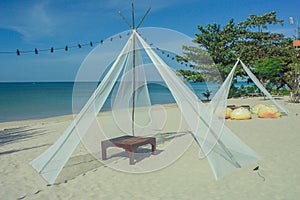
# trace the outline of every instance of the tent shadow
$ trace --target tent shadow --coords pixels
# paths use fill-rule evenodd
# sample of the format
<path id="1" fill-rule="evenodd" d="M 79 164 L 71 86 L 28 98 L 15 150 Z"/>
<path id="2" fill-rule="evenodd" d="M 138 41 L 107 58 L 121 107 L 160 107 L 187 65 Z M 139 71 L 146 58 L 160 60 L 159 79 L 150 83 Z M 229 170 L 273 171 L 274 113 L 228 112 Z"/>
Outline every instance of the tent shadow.
<path id="1" fill-rule="evenodd" d="M 157 145 L 163 145 L 163 144 L 172 140 L 178 138 L 182 137 L 188 134 L 188 135 L 192 134 L 188 131 L 183 131 L 185 132 L 168 132 L 156 134 L 155 136 L 157 140 Z"/>
<path id="2" fill-rule="evenodd" d="M 70 180 L 74 179 L 79 176 L 84 176 L 89 172 L 97 170 L 100 167 L 105 165 L 92 155 L 88 153 L 89 154 L 87 154 L 71 157 L 66 164 L 57 179 L 55 183 L 56 185 L 59 184 L 68 182 Z"/>
<path id="3" fill-rule="evenodd" d="M 84 176 L 87 174 L 85 173 L 90 173 L 96 171 L 101 167 L 105 167 L 105 164 L 103 163 L 92 155 L 90 154 L 84 154 L 86 155 L 81 155 L 73 157 L 71 157 L 61 172 L 61 173 L 58 177 L 54 185 L 58 185 L 62 183 L 66 183 L 69 181 L 74 179 L 79 176 Z M 161 150 L 156 150 L 156 151 L 155 155 L 152 155 L 151 149 L 145 148 L 141 148 L 141 147 L 136 150 L 135 155 L 135 161 L 136 163 L 140 162 L 148 157 L 157 155 L 164 151 Z M 121 159 L 125 158 L 129 160 L 129 156 L 127 152 L 126 151 L 122 151 L 122 152 L 114 154 L 108 157 L 108 159 L 114 158 Z"/>
<path id="4" fill-rule="evenodd" d="M 138 163 L 147 158 L 150 158 L 152 156 L 158 155 L 162 153 L 164 151 L 162 150 L 158 150 L 158 148 L 155 152 L 155 155 L 153 155 L 151 149 L 140 147 L 138 148 L 137 148 L 134 154 L 135 162 L 136 163 Z M 108 155 L 108 159 L 117 158 L 125 158 L 129 160 L 129 153 L 125 151 L 121 151 L 123 152 L 116 153 L 109 156 Z"/>
<path id="5" fill-rule="evenodd" d="M 88 153 L 87 154 L 71 157 L 64 167 L 57 179 L 54 185 L 58 185 L 63 183 L 67 183 L 69 181 L 74 179 L 79 176 L 84 176 L 89 173 L 96 171 L 100 168 L 105 166 L 105 164 L 99 160 L 101 157 L 99 151 L 99 155 L 94 156 Z M 148 149 L 146 145 L 144 147 L 140 147 L 136 149 L 135 156 L 135 164 L 139 163 L 146 159 L 163 153 L 163 150 L 157 149 L 156 148 L 155 155 L 153 155 L 151 149 L 150 144 Z M 157 138 L 157 145 L 162 145 L 167 142 L 190 133 L 186 132 L 167 132 L 165 133 L 160 133 L 154 136 Z M 122 152 L 113 153 L 109 153 L 109 149 L 121 150 L 118 148 L 112 147 L 108 149 L 108 161 L 111 160 L 111 162 L 121 159 L 125 159 L 129 161 L 129 156 L 128 152 L 127 152 L 122 149 Z"/>

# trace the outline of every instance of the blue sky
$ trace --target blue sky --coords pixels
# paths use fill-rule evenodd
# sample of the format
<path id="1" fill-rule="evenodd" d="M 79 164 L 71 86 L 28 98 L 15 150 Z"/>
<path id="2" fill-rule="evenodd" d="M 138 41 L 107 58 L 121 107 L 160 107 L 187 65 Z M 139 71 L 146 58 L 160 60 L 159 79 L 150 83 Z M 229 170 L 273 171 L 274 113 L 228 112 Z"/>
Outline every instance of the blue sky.
<path id="1" fill-rule="evenodd" d="M 15 52 L 17 48 L 21 50 L 47 49 L 51 47 L 55 48 L 85 43 L 106 39 L 115 34 L 129 29 L 118 14 L 119 10 L 130 20 L 131 8 L 131 0 L 37 0 L 0 0 L 0 52 Z M 294 0 L 182 0 L 135 0 L 136 15 L 137 21 L 148 8 L 153 8 L 141 27 L 162 27 L 172 29 L 183 33 L 191 37 L 197 32 L 197 24 L 204 26 L 215 22 L 224 26 L 232 18 L 237 22 L 244 20 L 251 14 L 261 15 L 268 12 L 276 11 L 279 19 L 284 19 L 284 26 L 270 26 L 270 31 L 280 32 L 290 37 L 295 36 L 295 25 L 289 25 L 289 17 L 293 16 L 295 20 L 300 19 L 300 0 Z M 54 55 L 49 52 L 40 52 L 38 56 L 31 53 L 21 55 L 0 53 L 0 82 L 13 81 L 73 81 L 79 66 L 91 49 L 87 47 L 80 49 L 72 49 L 67 52 L 63 51 L 55 51 Z"/>

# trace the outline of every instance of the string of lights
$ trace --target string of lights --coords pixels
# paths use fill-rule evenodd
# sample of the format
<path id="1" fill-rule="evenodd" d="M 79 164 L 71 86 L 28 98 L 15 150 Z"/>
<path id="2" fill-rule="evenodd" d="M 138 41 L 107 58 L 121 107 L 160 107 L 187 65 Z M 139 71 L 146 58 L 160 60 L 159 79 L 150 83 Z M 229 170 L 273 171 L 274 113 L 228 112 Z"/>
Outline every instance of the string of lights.
<path id="1" fill-rule="evenodd" d="M 63 47 L 56 47 L 58 48 L 53 47 L 49 48 L 41 49 L 36 48 L 32 50 L 24 50 L 18 49 L 15 51 L 0 51 L 0 54 L 14 54 L 18 56 L 25 54 L 33 53 L 37 55 L 42 52 L 47 52 L 54 53 L 57 51 L 64 51 L 68 52 L 70 49 L 74 49 L 76 48 L 80 49 L 88 46 L 92 48 L 99 44 L 103 45 L 107 41 L 101 40 L 99 41 L 91 41 L 88 43 L 79 43 L 76 45 L 67 45 Z M 154 48 L 158 51 L 163 55 L 172 60 L 175 60 L 182 65 L 193 67 L 193 65 L 187 63 L 189 63 L 189 62 L 183 58 L 183 57 L 170 52 L 165 50 L 160 49 L 157 45 L 156 47 L 153 43 L 150 43 L 150 46 Z M 121 39 L 125 36 L 121 34 L 113 37 L 109 38 L 108 42 L 112 42 L 116 39 Z M 145 38 L 139 33 L 144 40 L 147 41 L 147 39 Z M 130 32 L 129 32 L 125 34 L 127 35 L 126 36 L 130 36 Z"/>
<path id="2" fill-rule="evenodd" d="M 17 54 L 15 55 L 20 56 L 23 54 L 33 53 L 37 55 L 41 52 L 47 52 L 54 53 L 54 52 L 63 50 L 67 52 L 68 51 L 71 49 L 77 48 L 80 49 L 88 46 L 93 48 L 95 46 L 99 44 L 103 45 L 105 41 L 103 40 L 99 40 L 101 41 L 91 41 L 88 43 L 79 43 L 76 45 L 66 45 L 63 47 L 58 47 L 56 48 L 54 47 L 42 49 L 35 48 L 32 50 L 24 50 L 18 49 L 15 51 L 0 51 L 0 54 Z M 125 36 L 120 35 L 116 35 L 118 36 L 112 37 L 108 40 L 111 42 L 116 38 L 123 39 L 121 38 Z M 125 35 L 129 36 L 130 34 L 130 32 L 129 32 Z"/>
<path id="3" fill-rule="evenodd" d="M 176 58 L 176 61 L 182 65 L 188 66 L 194 68 L 194 65 L 190 64 L 186 59 L 181 56 L 175 54 L 165 50 L 160 49 L 160 48 L 152 43 L 148 44 L 153 48 L 154 48 L 158 51 L 163 55 L 170 59 L 175 60 Z M 140 36 L 146 41 L 147 41 L 147 38 L 145 38 L 139 33 Z"/>

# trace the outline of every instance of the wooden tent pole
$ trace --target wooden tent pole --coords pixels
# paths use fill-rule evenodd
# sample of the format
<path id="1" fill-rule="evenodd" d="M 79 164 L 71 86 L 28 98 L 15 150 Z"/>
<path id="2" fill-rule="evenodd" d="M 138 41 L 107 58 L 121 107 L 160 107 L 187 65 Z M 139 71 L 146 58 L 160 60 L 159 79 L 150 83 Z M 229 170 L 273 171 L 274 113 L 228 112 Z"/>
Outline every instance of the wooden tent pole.
<path id="1" fill-rule="evenodd" d="M 135 127 L 135 86 L 136 88 L 135 84 L 136 74 L 135 75 L 136 59 L 136 36 L 134 31 L 133 38 L 133 66 L 132 71 L 133 75 L 132 80 L 132 87 L 133 91 L 132 96 L 132 135 L 135 136 L 135 130 L 134 125 Z M 135 28 L 134 19 L 134 5 L 132 2 L 132 26 L 133 32 Z"/>
<path id="2" fill-rule="evenodd" d="M 150 12 L 151 8 L 148 9 L 142 18 L 139 22 L 136 28 L 135 25 L 135 18 L 134 7 L 134 3 L 132 3 L 132 25 L 130 25 L 130 24 L 127 20 L 122 14 L 120 11 L 119 14 L 125 22 L 131 29 L 133 32 L 133 41 L 132 39 L 133 45 L 132 51 L 133 55 L 133 59 L 132 78 L 132 90 L 133 88 L 132 99 L 132 135 L 135 136 L 135 99 L 136 93 L 135 89 L 136 85 L 135 80 L 136 82 L 136 74 L 135 70 L 136 66 L 136 36 L 137 32 L 136 31 L 142 23 L 144 20 L 147 14 Z"/>

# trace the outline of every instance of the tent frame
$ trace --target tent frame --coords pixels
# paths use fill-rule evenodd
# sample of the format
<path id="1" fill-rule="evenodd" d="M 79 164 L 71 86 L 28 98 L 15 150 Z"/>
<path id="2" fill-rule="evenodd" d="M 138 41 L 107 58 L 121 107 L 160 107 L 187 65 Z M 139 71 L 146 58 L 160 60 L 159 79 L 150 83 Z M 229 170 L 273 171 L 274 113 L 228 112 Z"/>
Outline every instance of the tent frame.
<path id="1" fill-rule="evenodd" d="M 88 130 L 95 122 L 95 115 L 99 112 L 112 89 L 114 84 L 121 72 L 125 62 L 128 61 L 129 51 L 133 53 L 133 64 L 132 68 L 133 74 L 132 115 L 132 134 L 135 134 L 134 126 L 135 114 L 134 116 L 135 102 L 135 79 L 136 73 L 135 69 L 136 61 L 136 44 L 137 40 L 141 43 L 147 54 L 169 88 L 180 110 L 185 118 L 190 114 L 183 108 L 188 108 L 195 117 L 192 122 L 185 120 L 193 126 L 193 135 L 202 150 L 205 149 L 210 164 L 213 169 L 216 179 L 224 173 L 219 171 L 221 167 L 215 166 L 220 160 L 225 163 L 228 168 L 227 172 L 232 169 L 239 168 L 259 159 L 258 155 L 238 138 L 219 120 L 210 111 L 198 98 L 176 75 L 168 66 L 154 51 L 137 32 L 138 29 L 149 12 L 150 8 L 147 11 L 136 27 L 134 21 L 134 6 L 132 3 L 132 24 L 130 25 L 126 18 L 120 13 L 121 17 L 132 30 L 132 34 L 122 50 L 105 76 L 83 108 L 58 140 L 43 153 L 30 163 L 45 179 L 50 184 L 54 184 L 56 179 L 78 145 Z M 101 100 L 99 105 L 95 105 L 95 99 L 101 94 Z M 235 157 L 237 153 L 241 155 L 245 155 L 248 160 Z M 232 146 L 231 139 L 238 143 L 236 146 Z M 226 145 L 221 139 L 222 134 L 225 138 Z M 217 123 L 218 127 L 215 128 L 213 123 Z M 204 127 L 207 132 L 203 131 L 200 127 Z M 86 113 L 91 115 L 85 117 Z M 206 138 L 202 135 L 206 133 Z M 128 49 L 132 46 L 132 49 Z"/>

